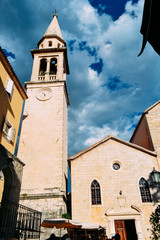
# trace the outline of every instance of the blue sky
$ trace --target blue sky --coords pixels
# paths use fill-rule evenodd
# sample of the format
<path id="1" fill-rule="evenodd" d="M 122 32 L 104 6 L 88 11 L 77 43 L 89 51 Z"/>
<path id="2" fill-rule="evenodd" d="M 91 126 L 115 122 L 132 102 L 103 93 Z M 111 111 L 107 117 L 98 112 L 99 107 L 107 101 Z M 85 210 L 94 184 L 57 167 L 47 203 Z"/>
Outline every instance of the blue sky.
<path id="1" fill-rule="evenodd" d="M 68 90 L 71 103 L 69 107 L 69 127 L 68 131 L 69 139 L 68 151 L 70 156 L 80 151 L 110 134 L 128 141 L 130 138 L 143 111 L 158 100 L 160 95 L 160 59 L 158 55 L 148 43 L 142 55 L 138 58 L 137 56 L 141 48 L 142 41 L 142 37 L 140 33 L 144 0 L 134 0 L 132 1 L 122 0 L 37 0 L 0 0 L 0 7 L 1 11 L 0 18 L 0 45 L 5 51 L 19 79 L 23 85 L 25 81 L 30 81 L 33 60 L 29 50 L 36 48 L 37 43 L 42 37 L 51 21 L 54 9 L 58 10 L 58 19 L 64 39 L 67 43 L 70 74 L 67 79 Z"/>

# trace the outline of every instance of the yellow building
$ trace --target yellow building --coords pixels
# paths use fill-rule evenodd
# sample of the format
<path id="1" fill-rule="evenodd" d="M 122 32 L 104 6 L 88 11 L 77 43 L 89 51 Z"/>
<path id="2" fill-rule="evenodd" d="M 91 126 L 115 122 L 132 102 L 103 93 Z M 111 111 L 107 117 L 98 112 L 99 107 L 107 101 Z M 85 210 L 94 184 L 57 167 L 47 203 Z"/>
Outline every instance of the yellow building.
<path id="1" fill-rule="evenodd" d="M 0 133 L 0 143 L 8 150 L 12 153 L 14 154 L 17 137 L 18 133 L 21 114 L 22 110 L 23 100 L 28 98 L 18 79 L 15 73 L 6 57 L 3 52 L 1 48 L 0 49 L 0 125 L 2 130 Z"/>
<path id="2" fill-rule="evenodd" d="M 4 157 L 2 160 L 2 155 L 4 156 L 5 155 L 1 152 L 5 149 L 6 149 L 8 153 L 13 155 L 15 151 L 16 144 L 19 127 L 22 109 L 24 99 L 27 99 L 27 96 L 18 79 L 2 49 L 0 47 L 0 147 L 1 145 L 0 154 L 0 163 L 1 165 L 3 161 L 3 166 L 5 165 L 3 159 L 4 161 Z M 3 170 L 4 167 L 0 167 L 0 201 L 1 201 L 3 190 L 4 177 Z"/>

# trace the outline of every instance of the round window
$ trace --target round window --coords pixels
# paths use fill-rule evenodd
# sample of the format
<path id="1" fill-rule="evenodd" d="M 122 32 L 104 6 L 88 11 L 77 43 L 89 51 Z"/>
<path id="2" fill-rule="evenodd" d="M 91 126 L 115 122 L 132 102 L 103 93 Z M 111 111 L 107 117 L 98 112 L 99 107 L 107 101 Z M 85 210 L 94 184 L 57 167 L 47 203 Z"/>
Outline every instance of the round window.
<path id="1" fill-rule="evenodd" d="M 114 163 L 113 166 L 114 171 L 115 170 L 119 170 L 120 168 L 120 164 L 118 163 Z"/>

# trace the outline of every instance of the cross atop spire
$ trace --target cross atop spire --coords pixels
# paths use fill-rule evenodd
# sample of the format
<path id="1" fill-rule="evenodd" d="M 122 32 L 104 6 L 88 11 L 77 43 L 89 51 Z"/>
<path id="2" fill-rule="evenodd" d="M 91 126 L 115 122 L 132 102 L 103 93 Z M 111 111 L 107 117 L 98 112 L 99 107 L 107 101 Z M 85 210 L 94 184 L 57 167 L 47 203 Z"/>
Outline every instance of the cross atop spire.
<path id="1" fill-rule="evenodd" d="M 60 12 L 55 9 L 53 12 L 54 13 L 53 18 L 55 15 L 58 19 L 58 17 L 57 13 Z"/>

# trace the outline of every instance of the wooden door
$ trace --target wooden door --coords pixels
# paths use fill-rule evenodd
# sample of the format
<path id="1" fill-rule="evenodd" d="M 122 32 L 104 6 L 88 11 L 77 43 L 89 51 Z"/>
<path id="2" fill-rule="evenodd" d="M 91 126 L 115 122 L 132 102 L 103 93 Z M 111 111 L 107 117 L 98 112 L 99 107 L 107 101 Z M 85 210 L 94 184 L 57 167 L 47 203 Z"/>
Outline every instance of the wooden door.
<path id="1" fill-rule="evenodd" d="M 120 236 L 120 240 L 127 240 L 126 230 L 125 225 L 125 221 L 121 220 L 115 220 L 115 232 L 119 234 Z"/>

